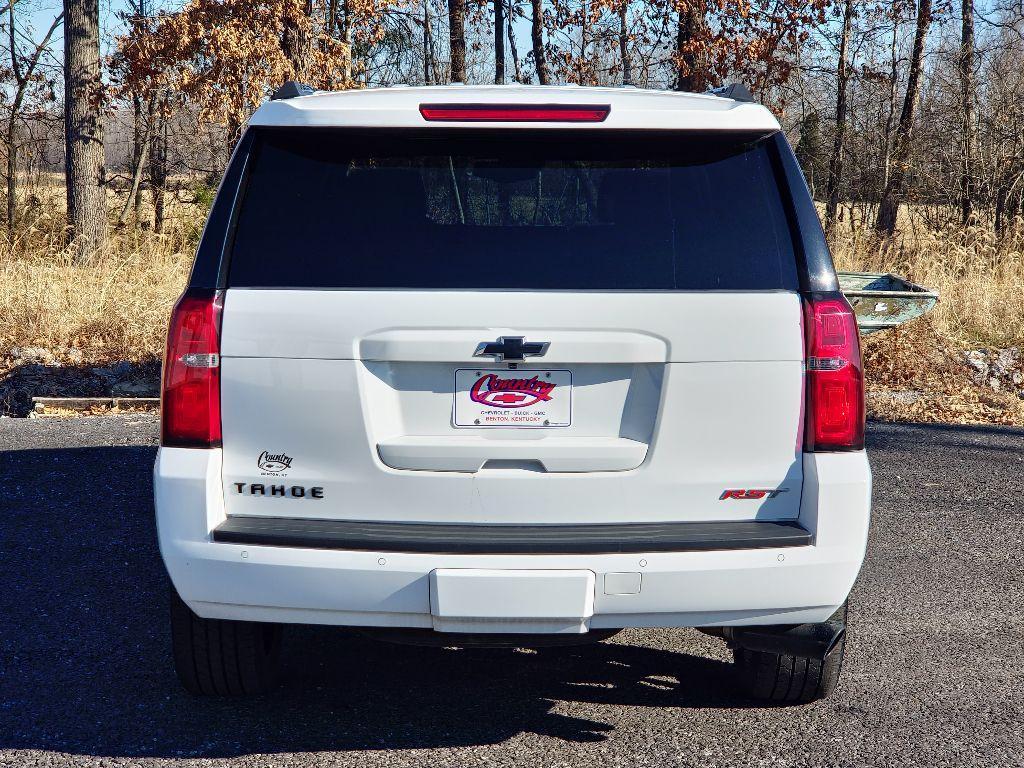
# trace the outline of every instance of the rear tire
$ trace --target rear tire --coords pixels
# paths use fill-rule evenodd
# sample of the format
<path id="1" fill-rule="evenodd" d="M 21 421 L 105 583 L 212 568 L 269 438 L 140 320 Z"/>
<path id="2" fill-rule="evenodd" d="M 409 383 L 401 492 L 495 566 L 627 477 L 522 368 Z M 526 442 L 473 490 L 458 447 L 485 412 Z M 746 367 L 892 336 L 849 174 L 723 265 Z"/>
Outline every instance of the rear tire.
<path id="1" fill-rule="evenodd" d="M 171 629 L 174 666 L 183 687 L 195 696 L 237 696 L 263 693 L 274 687 L 279 675 L 282 627 L 278 624 L 201 618 L 188 607 L 172 587 L 171 592 Z"/>
<path id="2" fill-rule="evenodd" d="M 833 693 L 837 688 L 844 659 L 846 632 L 842 636 L 824 659 L 735 648 L 733 652 L 737 676 L 747 695 L 756 700 L 774 704 L 804 704 L 825 698 Z M 846 620 L 846 605 L 834 614 L 837 619 Z"/>

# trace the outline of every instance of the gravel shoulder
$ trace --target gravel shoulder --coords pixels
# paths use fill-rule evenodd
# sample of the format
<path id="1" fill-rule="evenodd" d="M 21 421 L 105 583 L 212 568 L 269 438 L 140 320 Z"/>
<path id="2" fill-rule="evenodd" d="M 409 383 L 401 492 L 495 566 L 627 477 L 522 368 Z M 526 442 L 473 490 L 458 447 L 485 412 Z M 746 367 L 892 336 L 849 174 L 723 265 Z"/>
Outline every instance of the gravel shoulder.
<path id="1" fill-rule="evenodd" d="M 1020 640 L 1024 635 L 1024 429 L 871 423 L 868 442 L 875 474 L 874 517 L 867 563 L 853 594 L 846 669 L 837 695 L 816 705 L 772 709 L 753 707 L 732 694 L 727 652 L 721 642 L 689 630 L 628 631 L 603 644 L 555 654 L 405 648 L 376 644 L 339 628 L 293 628 L 286 638 L 287 684 L 272 695 L 254 700 L 199 701 L 181 692 L 168 657 L 166 580 L 156 547 L 151 500 L 151 471 L 159 425 L 151 413 L 71 419 L 0 419 L 0 717 L 0 766 L 146 765 L 559 766 L 590 765 L 666 766 L 1024 765 L 1024 695 L 1021 688 Z"/>

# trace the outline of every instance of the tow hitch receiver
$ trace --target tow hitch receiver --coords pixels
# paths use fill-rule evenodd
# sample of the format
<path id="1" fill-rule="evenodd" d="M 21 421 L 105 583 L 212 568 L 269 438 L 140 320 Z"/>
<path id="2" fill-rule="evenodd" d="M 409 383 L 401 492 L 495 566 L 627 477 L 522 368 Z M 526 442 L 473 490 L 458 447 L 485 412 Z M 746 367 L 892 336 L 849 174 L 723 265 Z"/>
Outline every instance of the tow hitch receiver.
<path id="1" fill-rule="evenodd" d="M 776 625 L 729 627 L 723 628 L 723 635 L 732 648 L 738 647 L 753 651 L 784 654 L 819 659 L 824 659 L 842 637 L 846 628 L 845 623 L 841 621 L 827 621 L 827 622 L 796 625 Z"/>

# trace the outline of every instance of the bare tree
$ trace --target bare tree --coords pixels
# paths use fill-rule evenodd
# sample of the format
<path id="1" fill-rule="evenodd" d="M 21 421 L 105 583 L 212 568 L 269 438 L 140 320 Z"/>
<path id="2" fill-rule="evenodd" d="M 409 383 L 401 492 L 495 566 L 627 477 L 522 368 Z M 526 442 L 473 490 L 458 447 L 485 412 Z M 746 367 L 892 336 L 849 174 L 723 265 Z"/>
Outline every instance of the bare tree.
<path id="1" fill-rule="evenodd" d="M 494 26 L 495 73 L 494 80 L 495 84 L 504 84 L 505 80 L 505 54 L 504 41 L 505 37 L 504 26 L 505 28 L 504 0 L 493 0 Z"/>
<path id="2" fill-rule="evenodd" d="M 544 44 L 544 21 L 543 0 L 532 0 L 532 23 L 531 32 L 532 50 L 539 85 L 547 85 L 549 81 L 549 74 L 546 60 Z"/>
<path id="3" fill-rule="evenodd" d="M 147 113 L 151 111 L 152 99 L 146 100 L 138 90 L 134 90 L 131 96 L 133 112 L 132 173 L 133 182 L 131 192 L 118 218 L 118 226 L 123 225 L 127 219 L 130 210 L 133 214 L 137 224 L 142 201 L 141 179 L 147 159 L 150 136 L 150 124 Z M 148 19 L 150 10 L 148 0 L 129 1 L 130 15 L 126 17 L 132 21 Z"/>
<path id="4" fill-rule="evenodd" d="M 103 86 L 101 76 L 99 30 L 99 0 L 64 0 L 65 158 L 66 191 L 69 233 L 80 261 L 88 258 L 105 243 L 107 225 L 104 149 Z"/>
<path id="5" fill-rule="evenodd" d="M 848 96 L 849 70 L 848 55 L 854 6 L 852 0 L 845 0 L 842 26 L 838 56 L 835 118 L 836 122 L 827 180 L 826 193 L 825 230 L 831 235 L 834 229 L 838 207 L 843 174 Z"/>
<path id="6" fill-rule="evenodd" d="M 153 133 L 150 149 L 150 177 L 154 208 L 154 220 L 153 231 L 159 234 L 164 232 L 166 218 L 166 202 L 169 174 L 169 125 L 168 115 L 170 108 L 168 94 L 160 94 L 153 116 Z"/>
<path id="7" fill-rule="evenodd" d="M 913 132 L 920 95 L 925 43 L 932 19 L 932 0 L 918 0 L 913 47 L 907 78 L 907 86 L 895 142 L 892 161 L 893 167 L 882 195 L 875 226 L 878 232 L 889 235 L 894 234 L 900 205 L 906 193 L 906 185 L 913 139 Z"/>
<path id="8" fill-rule="evenodd" d="M 618 22 L 618 38 L 622 72 L 622 81 L 623 85 L 633 85 L 632 65 L 629 47 L 629 38 L 627 12 L 628 12 L 629 0 L 620 0 L 617 8 Z"/>
<path id="9" fill-rule="evenodd" d="M 896 110 L 900 69 L 899 47 L 900 37 L 900 7 L 894 4 L 891 9 L 892 17 L 892 32 L 889 48 L 889 70 L 887 80 L 886 106 L 881 164 L 883 173 L 882 182 L 883 189 L 888 185 L 892 167 L 892 162 L 896 116 Z"/>
<path id="10" fill-rule="evenodd" d="M 19 143 L 17 133 L 18 123 L 22 115 L 23 106 L 43 54 L 47 49 L 54 33 L 63 20 L 63 13 L 57 15 L 40 41 L 32 46 L 28 52 L 23 55 L 17 38 L 19 33 L 15 8 L 17 1 L 12 0 L 7 7 L 8 17 L 9 49 L 11 66 L 10 73 L 14 81 L 14 91 L 9 113 L 5 126 L 5 141 L 7 158 L 7 236 L 13 241 L 17 210 L 17 182 Z"/>
<path id="11" fill-rule="evenodd" d="M 703 73 L 704 69 L 695 50 L 694 41 L 700 40 L 705 35 L 707 22 L 706 15 L 705 0 L 679 0 L 676 42 L 676 90 L 696 92 L 704 90 L 707 86 Z"/>
<path id="12" fill-rule="evenodd" d="M 423 77 L 425 85 L 430 85 L 434 83 L 433 72 L 433 67 L 434 53 L 432 23 L 430 13 L 430 0 L 423 0 L 423 38 L 422 42 L 424 51 L 423 56 Z"/>
<path id="13" fill-rule="evenodd" d="M 448 0 L 450 47 L 450 82 L 466 82 L 466 49 L 465 22 L 466 4 L 465 0 Z"/>
<path id="14" fill-rule="evenodd" d="M 340 9 L 340 23 L 337 24 L 338 33 L 338 37 L 345 45 L 349 46 L 350 54 L 344 63 L 344 70 L 343 75 L 346 81 L 351 80 L 353 75 L 352 34 L 352 10 L 350 6 L 351 0 L 341 0 Z M 337 19 L 339 11 L 338 7 L 335 5 L 332 11 L 332 18 Z M 331 0 L 336 3 L 338 0 Z"/>
<path id="15" fill-rule="evenodd" d="M 296 4 L 301 3 L 302 14 L 289 13 L 284 15 L 281 46 L 283 52 L 291 66 L 293 79 L 302 82 L 306 82 L 308 78 L 308 72 L 313 50 L 313 39 L 307 21 L 313 12 L 312 0 L 297 0 Z"/>
<path id="16" fill-rule="evenodd" d="M 151 149 L 153 129 L 156 123 L 156 114 L 157 96 L 151 96 L 145 101 L 146 109 L 141 115 L 139 106 L 144 102 L 140 94 L 133 94 L 133 106 L 135 106 L 133 140 L 132 177 L 130 189 L 124 205 L 117 219 L 118 226 L 123 226 L 128 220 L 129 212 L 134 212 L 135 225 L 138 226 L 142 195 L 142 180 Z"/>
<path id="17" fill-rule="evenodd" d="M 509 51 L 513 66 L 513 75 L 515 83 L 522 82 L 522 76 L 516 42 L 514 27 L 517 14 L 517 4 L 516 0 L 509 0 L 509 18 L 506 27 L 507 38 L 509 45 Z"/>
<path id="18" fill-rule="evenodd" d="M 960 203 L 962 223 L 966 226 L 972 219 L 974 203 L 974 191 L 975 157 L 977 153 L 977 129 L 975 111 L 976 90 L 974 69 L 975 57 L 974 0 L 962 0 L 961 13 L 961 41 L 957 64 L 960 86 L 961 109 L 963 124 L 963 139 L 960 190 Z"/>

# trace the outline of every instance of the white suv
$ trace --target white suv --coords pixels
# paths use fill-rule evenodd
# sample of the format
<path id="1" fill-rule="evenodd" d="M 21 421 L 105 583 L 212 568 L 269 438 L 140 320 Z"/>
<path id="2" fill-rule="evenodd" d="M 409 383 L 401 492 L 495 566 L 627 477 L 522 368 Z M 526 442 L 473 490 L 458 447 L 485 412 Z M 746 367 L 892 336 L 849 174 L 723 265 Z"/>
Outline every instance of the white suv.
<path id="1" fill-rule="evenodd" d="M 536 646 L 603 639 L 625 627 L 695 627 L 723 637 L 734 650 L 740 679 L 754 698 L 808 702 L 835 689 L 843 653 L 847 597 L 864 558 L 870 510 L 870 469 L 863 449 L 864 397 L 857 327 L 838 285 L 813 203 L 778 121 L 762 105 L 723 96 L 573 87 L 430 87 L 305 94 L 292 83 L 255 113 L 231 160 L 201 241 L 190 282 L 172 315 L 164 374 L 162 440 L 154 471 L 159 543 L 171 579 L 174 658 L 181 681 L 194 694 L 237 694 L 263 691 L 274 682 L 283 623 L 356 626 L 386 639 L 447 645 Z"/>

